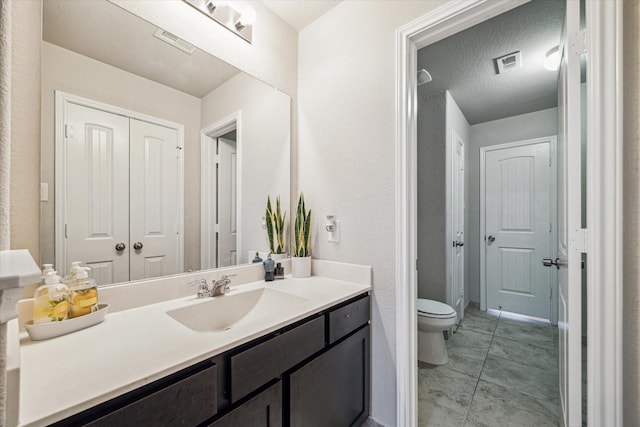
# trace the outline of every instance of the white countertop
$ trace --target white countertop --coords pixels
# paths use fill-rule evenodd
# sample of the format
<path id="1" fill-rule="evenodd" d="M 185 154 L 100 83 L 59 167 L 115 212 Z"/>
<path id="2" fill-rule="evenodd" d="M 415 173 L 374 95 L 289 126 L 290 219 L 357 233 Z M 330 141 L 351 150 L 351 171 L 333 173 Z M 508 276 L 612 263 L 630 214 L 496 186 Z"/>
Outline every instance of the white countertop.
<path id="1" fill-rule="evenodd" d="M 283 280 L 268 282 L 260 281 L 231 287 L 230 295 L 264 287 L 271 288 L 304 298 L 308 300 L 290 307 L 285 306 L 253 322 L 240 322 L 228 330 L 216 332 L 196 332 L 170 317 L 166 311 L 206 301 L 196 299 L 194 295 L 108 314 L 104 322 L 84 330 L 44 341 L 31 341 L 25 333 L 21 334 L 20 351 L 21 360 L 20 383 L 20 426 L 42 426 L 60 420 L 142 386 L 201 361 L 238 346 L 370 290 L 368 285 L 315 276 L 302 279 L 288 277 Z"/>

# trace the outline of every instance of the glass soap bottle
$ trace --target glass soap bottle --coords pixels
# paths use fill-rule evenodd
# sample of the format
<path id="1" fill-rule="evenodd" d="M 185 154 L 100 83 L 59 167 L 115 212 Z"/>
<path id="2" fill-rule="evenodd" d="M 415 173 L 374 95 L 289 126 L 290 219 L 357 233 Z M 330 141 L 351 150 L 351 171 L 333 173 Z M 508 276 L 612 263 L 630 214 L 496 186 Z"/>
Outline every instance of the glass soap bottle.
<path id="1" fill-rule="evenodd" d="M 58 276 L 56 271 L 50 271 L 44 278 L 44 284 L 37 288 L 34 294 L 33 319 L 33 324 L 40 324 L 60 321 L 68 319 L 70 306 L 69 301 L 69 288 L 64 284 L 60 282 L 60 276 Z"/>
<path id="2" fill-rule="evenodd" d="M 70 276 L 64 279 L 69 288 L 70 302 L 70 318 L 76 318 L 97 311 L 98 296 L 97 285 L 94 279 L 88 277 L 88 273 L 91 269 L 88 267 L 81 267 L 79 262 L 73 262 L 72 264 Z"/>

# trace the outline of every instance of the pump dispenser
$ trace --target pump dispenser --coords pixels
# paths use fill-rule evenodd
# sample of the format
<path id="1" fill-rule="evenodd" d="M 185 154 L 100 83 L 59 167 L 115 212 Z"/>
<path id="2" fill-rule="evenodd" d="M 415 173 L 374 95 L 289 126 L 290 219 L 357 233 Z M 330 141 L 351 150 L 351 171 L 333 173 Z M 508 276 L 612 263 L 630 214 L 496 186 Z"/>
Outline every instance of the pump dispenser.
<path id="1" fill-rule="evenodd" d="M 36 289 L 34 295 L 33 318 L 33 324 L 39 324 L 60 321 L 68 319 L 70 305 L 69 302 L 69 288 L 64 284 L 60 283 L 60 276 L 58 276 L 56 271 L 49 271 L 44 278 L 44 284 Z"/>
<path id="2" fill-rule="evenodd" d="M 90 278 L 87 273 L 92 268 L 80 266 L 81 262 L 72 262 L 71 270 L 69 276 L 65 277 L 65 283 L 69 286 L 70 302 L 70 318 L 76 318 L 97 311 L 98 296 L 97 285 L 94 279 Z"/>

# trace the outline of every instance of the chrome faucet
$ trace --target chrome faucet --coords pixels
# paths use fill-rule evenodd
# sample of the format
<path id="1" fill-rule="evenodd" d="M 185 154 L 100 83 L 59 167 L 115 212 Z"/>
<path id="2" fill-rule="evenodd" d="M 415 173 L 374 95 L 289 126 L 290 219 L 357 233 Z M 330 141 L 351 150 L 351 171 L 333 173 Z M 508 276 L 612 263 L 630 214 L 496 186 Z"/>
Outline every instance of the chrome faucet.
<path id="1" fill-rule="evenodd" d="M 212 296 L 212 291 L 209 289 L 207 281 L 205 278 L 201 278 L 203 279 L 198 279 L 188 282 L 189 287 L 190 286 L 198 286 L 197 297 L 198 298 L 204 298 Z"/>
<path id="2" fill-rule="evenodd" d="M 230 290 L 228 285 L 232 282 L 230 278 L 236 275 L 222 275 L 221 278 L 213 283 L 213 287 L 211 291 L 211 296 L 220 296 L 224 294 Z"/>
<path id="3" fill-rule="evenodd" d="M 232 282 L 230 278 L 236 275 L 222 275 L 220 279 L 213 282 L 211 290 L 209 287 L 206 279 L 203 278 L 194 280 L 187 283 L 191 286 L 198 286 L 197 298 L 204 298 L 224 295 L 224 294 L 230 290 L 228 285 Z"/>

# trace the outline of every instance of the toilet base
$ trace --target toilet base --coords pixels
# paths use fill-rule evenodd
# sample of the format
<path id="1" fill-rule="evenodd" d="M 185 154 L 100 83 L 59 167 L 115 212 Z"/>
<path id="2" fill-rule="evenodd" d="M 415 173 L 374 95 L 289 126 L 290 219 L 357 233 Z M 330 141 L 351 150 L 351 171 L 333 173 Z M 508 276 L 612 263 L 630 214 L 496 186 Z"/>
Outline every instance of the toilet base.
<path id="1" fill-rule="evenodd" d="M 432 332 L 426 332 L 418 330 L 418 360 L 431 364 L 440 365 L 446 364 L 448 361 L 448 354 L 444 338 L 442 331 Z"/>

